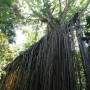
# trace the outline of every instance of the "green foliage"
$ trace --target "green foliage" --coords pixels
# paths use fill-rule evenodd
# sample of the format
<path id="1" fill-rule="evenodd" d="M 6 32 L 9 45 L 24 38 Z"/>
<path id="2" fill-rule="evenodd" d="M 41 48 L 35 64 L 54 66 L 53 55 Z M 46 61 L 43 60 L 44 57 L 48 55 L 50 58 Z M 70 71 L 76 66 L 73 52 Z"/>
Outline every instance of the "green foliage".
<path id="1" fill-rule="evenodd" d="M 14 14 L 12 10 L 12 2 L 15 0 L 0 0 L 0 32 L 4 33 L 8 38 L 9 39 L 13 38 L 14 35 L 15 37 L 15 33 L 13 29 L 14 29 L 14 22 L 15 18 Z"/>
<path id="2" fill-rule="evenodd" d="M 13 57 L 14 58 L 16 54 L 15 55 L 15 50 L 10 48 L 7 37 L 5 34 L 1 33 L 0 34 L 0 77 L 1 79 L 1 75 L 5 73 L 3 72 L 2 68 L 6 66 L 6 64 L 10 62 L 12 59 L 13 61 Z"/>
<path id="3" fill-rule="evenodd" d="M 90 16 L 86 16 L 86 20 L 87 24 L 86 27 L 89 28 L 90 28 Z"/>
<path id="4" fill-rule="evenodd" d="M 81 87 L 79 86 L 82 82 L 82 87 L 83 85 L 82 89 L 84 90 L 86 87 L 86 83 L 85 70 L 84 72 L 85 68 L 83 65 L 81 56 L 80 52 L 76 52 L 76 50 L 73 54 L 74 59 L 76 67 L 75 70 L 76 68 L 76 74 L 77 80 L 76 78 L 77 83 L 76 81 L 77 85 L 77 87 Z"/>
<path id="5" fill-rule="evenodd" d="M 28 1 L 30 0 L 23 0 L 26 1 L 29 6 L 29 7 L 32 12 L 33 13 L 31 13 L 29 18 L 33 18 L 34 16 L 34 20 L 40 19 L 39 20 L 43 21 L 43 19 L 47 19 L 47 21 L 51 22 L 49 21 L 53 18 L 54 20 L 54 18 L 58 18 L 58 20 L 62 21 L 62 20 L 66 22 L 67 21 L 72 18 L 73 15 L 79 11 L 80 12 L 82 12 L 88 5 L 90 3 L 89 0 L 77 0 L 79 1 L 75 0 L 62 0 L 64 1 L 60 0 L 40 0 L 36 1 L 38 0 L 34 0 Z"/>
<path id="6" fill-rule="evenodd" d="M 35 43 L 35 42 L 39 41 L 41 37 L 44 37 L 42 36 L 46 33 L 43 31 L 37 31 L 39 32 L 35 31 L 25 30 L 23 30 L 23 32 L 25 36 L 24 49 L 31 48 L 29 47 Z"/>
<path id="7" fill-rule="evenodd" d="M 1 6 L 5 5 L 6 7 L 6 5 L 10 7 L 13 1 L 16 1 L 14 0 L 0 0 L 0 6 L 3 5 Z"/>

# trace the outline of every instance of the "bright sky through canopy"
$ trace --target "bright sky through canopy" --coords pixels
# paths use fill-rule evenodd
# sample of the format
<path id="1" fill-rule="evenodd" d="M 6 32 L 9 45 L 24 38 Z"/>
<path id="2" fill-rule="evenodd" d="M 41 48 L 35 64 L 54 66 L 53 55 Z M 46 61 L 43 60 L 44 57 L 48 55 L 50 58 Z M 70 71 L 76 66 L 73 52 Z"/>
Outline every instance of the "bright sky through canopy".
<path id="1" fill-rule="evenodd" d="M 25 37 L 23 33 L 22 34 L 21 30 L 16 30 L 16 44 L 19 45 L 23 44 L 24 42 Z"/>

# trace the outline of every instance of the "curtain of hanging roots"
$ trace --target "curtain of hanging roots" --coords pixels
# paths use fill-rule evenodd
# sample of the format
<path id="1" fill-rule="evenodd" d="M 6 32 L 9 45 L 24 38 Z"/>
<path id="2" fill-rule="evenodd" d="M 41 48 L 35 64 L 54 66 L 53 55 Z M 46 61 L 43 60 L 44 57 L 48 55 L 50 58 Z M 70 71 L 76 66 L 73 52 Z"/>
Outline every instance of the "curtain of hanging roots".
<path id="1" fill-rule="evenodd" d="M 49 32 L 49 34 L 44 37 L 38 42 L 36 43 L 22 54 L 15 59 L 12 63 L 8 65 L 6 69 L 7 73 L 7 74 L 3 81 L 2 85 L 1 90 L 81 90 L 76 88 L 77 84 L 76 82 L 77 80 L 76 71 L 73 59 L 71 47 L 71 43 L 69 35 L 69 32 L 66 33 L 66 31 L 59 28 L 59 29 Z"/>

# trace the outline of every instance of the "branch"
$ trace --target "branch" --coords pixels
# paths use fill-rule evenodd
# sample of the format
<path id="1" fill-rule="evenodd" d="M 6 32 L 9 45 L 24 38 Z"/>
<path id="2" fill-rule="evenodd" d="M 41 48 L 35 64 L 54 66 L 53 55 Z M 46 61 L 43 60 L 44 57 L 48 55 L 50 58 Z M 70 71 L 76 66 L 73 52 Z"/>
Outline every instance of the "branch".
<path id="1" fill-rule="evenodd" d="M 62 12 L 61 0 L 59 0 L 60 8 L 59 14 L 60 13 Z"/>

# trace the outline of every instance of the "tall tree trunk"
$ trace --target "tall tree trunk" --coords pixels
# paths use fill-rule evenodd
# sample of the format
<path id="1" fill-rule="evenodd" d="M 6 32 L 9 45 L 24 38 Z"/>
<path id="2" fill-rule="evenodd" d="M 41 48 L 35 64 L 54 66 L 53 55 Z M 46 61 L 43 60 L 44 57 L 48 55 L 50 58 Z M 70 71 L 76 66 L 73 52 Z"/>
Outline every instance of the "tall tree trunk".
<path id="1" fill-rule="evenodd" d="M 77 17 L 78 18 L 76 24 L 76 33 L 78 41 L 81 54 L 82 60 L 83 60 L 83 64 L 85 69 L 86 78 L 87 82 L 87 90 L 90 90 L 90 61 L 88 56 L 88 52 L 83 41 L 81 39 L 83 36 L 80 26 L 80 19 L 81 18 Z"/>
<path id="2" fill-rule="evenodd" d="M 48 34 L 47 36 L 46 36 L 37 43 L 33 45 L 30 49 L 26 51 L 21 55 L 16 58 L 9 66 L 8 64 L 7 71 L 7 75 L 4 80 L 2 87 L 2 90 L 76 90 L 75 86 L 75 82 L 73 70 L 74 66 L 72 60 L 71 44 L 69 35 L 65 27 L 57 26 L 59 27 L 54 27 Z"/>

